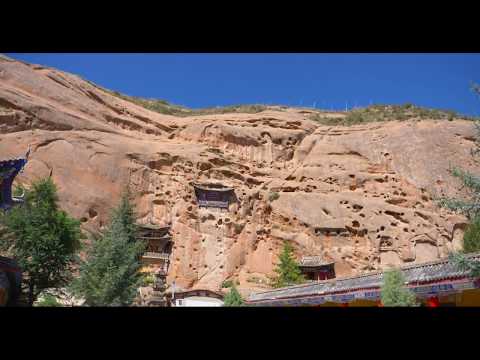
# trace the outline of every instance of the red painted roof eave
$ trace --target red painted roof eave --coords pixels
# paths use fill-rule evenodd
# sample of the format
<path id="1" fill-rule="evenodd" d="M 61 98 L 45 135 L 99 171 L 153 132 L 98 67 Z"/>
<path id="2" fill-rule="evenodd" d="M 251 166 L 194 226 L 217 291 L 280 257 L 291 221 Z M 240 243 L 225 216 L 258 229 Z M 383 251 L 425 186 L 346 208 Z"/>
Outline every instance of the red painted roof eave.
<path id="1" fill-rule="evenodd" d="M 246 303 L 249 304 L 265 302 L 272 301 L 293 299 L 305 297 L 322 296 L 341 294 L 366 290 L 380 289 L 380 286 L 374 286 L 372 287 L 363 287 L 337 291 L 328 292 L 320 294 L 314 294 L 316 293 L 285 297 L 273 298 L 257 300 L 249 301 L 247 299 Z M 455 280 L 460 280 L 470 278 L 467 276 L 453 276 L 448 278 L 426 281 L 414 281 L 409 283 L 407 287 L 413 287 L 420 286 L 428 284 L 436 283 L 440 283 Z M 413 284 L 416 286 L 409 286 Z"/>

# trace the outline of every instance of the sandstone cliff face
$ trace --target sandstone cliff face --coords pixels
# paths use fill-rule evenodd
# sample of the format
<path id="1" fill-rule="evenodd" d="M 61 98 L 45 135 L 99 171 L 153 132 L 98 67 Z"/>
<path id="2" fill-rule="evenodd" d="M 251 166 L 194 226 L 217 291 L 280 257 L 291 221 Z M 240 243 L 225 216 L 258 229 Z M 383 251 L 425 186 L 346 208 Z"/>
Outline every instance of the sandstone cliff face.
<path id="1" fill-rule="evenodd" d="M 0 57 L 0 156 L 4 158 L 23 154 L 30 144 L 32 153 L 24 173 L 18 176 L 18 182 L 27 185 L 36 178 L 52 175 L 58 187 L 62 207 L 72 215 L 81 220 L 86 231 L 98 231 L 108 220 L 110 210 L 117 202 L 123 188 L 128 185 L 134 193 L 139 222 L 171 223 L 174 244 L 168 282 L 175 280 L 181 287 L 217 289 L 225 279 L 237 279 L 243 292 L 261 289 L 271 273 L 284 240 L 294 244 L 297 255 L 320 255 L 335 262 L 337 277 L 382 268 L 388 265 L 433 260 L 460 246 L 466 219 L 436 206 L 433 197 L 442 195 L 455 196 L 460 185 L 448 173 L 449 164 L 458 165 L 475 172 L 479 171 L 478 165 L 471 161 L 470 151 L 473 147 L 474 131 L 472 123 L 464 120 L 444 121 L 397 121 L 347 127 L 327 127 L 308 120 L 308 111 L 274 108 L 255 114 L 229 114 L 183 117 L 161 115 L 119 98 L 77 76 Z M 238 201 L 227 211 L 198 208 L 191 182 L 208 182 L 215 181 L 234 187 Z M 268 195 L 274 191 L 280 195 L 271 202 Z"/>

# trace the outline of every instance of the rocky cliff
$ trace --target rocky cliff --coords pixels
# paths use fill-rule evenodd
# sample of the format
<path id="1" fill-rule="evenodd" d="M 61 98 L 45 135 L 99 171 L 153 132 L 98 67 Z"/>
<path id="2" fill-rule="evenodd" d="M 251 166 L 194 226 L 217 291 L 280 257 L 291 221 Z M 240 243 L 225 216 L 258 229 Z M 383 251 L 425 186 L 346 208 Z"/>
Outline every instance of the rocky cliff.
<path id="1" fill-rule="evenodd" d="M 31 146 L 31 158 L 24 172 L 16 180 L 25 185 L 50 173 L 58 187 L 62 207 L 81 221 L 86 232 L 98 231 L 105 223 L 123 188 L 128 185 L 134 192 L 139 222 L 171 223 L 174 244 L 168 282 L 174 279 L 183 288 L 218 288 L 225 279 L 237 279 L 243 292 L 264 288 L 284 241 L 291 241 L 298 255 L 323 255 L 325 259 L 334 261 L 337 276 L 355 274 L 393 264 L 429 261 L 446 255 L 448 250 L 460 246 L 465 224 L 465 218 L 437 207 L 433 198 L 442 195 L 456 195 L 460 184 L 448 174 L 448 165 L 460 165 L 477 173 L 480 169 L 471 159 L 470 151 L 474 145 L 474 128 L 470 121 L 458 119 L 452 121 L 411 118 L 403 121 L 374 122 L 350 126 L 326 126 L 312 120 L 311 111 L 291 108 L 269 107 L 258 113 L 233 113 L 178 117 L 151 111 L 76 76 L 53 69 L 0 57 L 0 157 L 20 156 Z M 192 182 L 219 182 L 234 188 L 237 201 L 226 211 L 198 208 Z M 341 117 L 346 115 L 322 113 L 326 117 Z"/>

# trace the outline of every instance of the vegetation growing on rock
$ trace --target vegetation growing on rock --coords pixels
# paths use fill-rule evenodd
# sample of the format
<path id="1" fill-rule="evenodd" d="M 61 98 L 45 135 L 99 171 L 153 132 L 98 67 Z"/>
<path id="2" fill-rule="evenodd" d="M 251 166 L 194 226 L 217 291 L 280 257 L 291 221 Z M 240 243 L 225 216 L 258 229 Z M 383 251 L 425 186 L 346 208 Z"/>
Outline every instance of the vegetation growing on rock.
<path id="1" fill-rule="evenodd" d="M 271 192 L 270 194 L 269 192 L 268 198 L 270 202 L 277 200 L 280 196 L 278 192 Z"/>
<path id="2" fill-rule="evenodd" d="M 257 113 L 266 110 L 268 106 L 257 104 L 250 105 L 246 104 L 216 107 L 200 109 L 190 109 L 186 107 L 172 104 L 164 100 L 158 99 L 148 99 L 125 95 L 116 91 L 112 91 L 106 90 L 113 95 L 128 101 L 132 102 L 149 110 L 164 114 L 182 117 L 189 116 L 212 115 L 216 114 L 239 113 Z"/>
<path id="3" fill-rule="evenodd" d="M 347 112 L 345 117 L 328 117 L 321 113 L 315 113 L 310 116 L 310 119 L 324 125 L 341 125 L 345 126 L 361 124 L 373 122 L 386 121 L 402 121 L 412 119 L 452 120 L 455 118 L 460 118 L 473 120 L 473 118 L 460 115 L 454 111 L 446 110 L 430 109 L 410 104 L 402 105 L 374 105 L 363 108 L 358 108 Z"/>

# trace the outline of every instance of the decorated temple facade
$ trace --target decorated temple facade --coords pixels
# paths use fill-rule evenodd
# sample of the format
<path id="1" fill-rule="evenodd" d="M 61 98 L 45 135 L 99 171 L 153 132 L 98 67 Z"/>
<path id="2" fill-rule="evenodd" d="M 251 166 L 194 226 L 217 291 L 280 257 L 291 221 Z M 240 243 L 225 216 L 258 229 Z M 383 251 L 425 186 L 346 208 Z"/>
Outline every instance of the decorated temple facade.
<path id="1" fill-rule="evenodd" d="M 195 193 L 199 207 L 210 207 L 224 209 L 228 209 L 230 204 L 236 201 L 234 190 L 232 187 L 225 186 L 221 184 L 210 183 L 208 184 L 198 184 L 194 183 L 193 185 Z"/>
<path id="2" fill-rule="evenodd" d="M 154 272 L 163 272 L 166 274 L 168 270 L 169 259 L 173 244 L 171 235 L 170 234 L 170 226 L 162 226 L 150 224 L 138 224 L 137 240 L 146 242 L 146 250 L 142 257 L 142 261 L 146 267 L 151 269 Z"/>
<path id="3" fill-rule="evenodd" d="M 331 279 L 293 286 L 253 294 L 247 299 L 247 304 L 253 306 L 382 306 L 380 299 L 381 289 L 383 282 L 383 272 L 374 272 L 367 274 L 349 277 Z M 478 306 L 480 302 L 480 278 L 473 278 L 468 272 L 459 270 L 457 266 L 448 259 L 444 259 L 425 263 L 406 266 L 400 268 L 406 280 L 405 286 L 415 293 L 419 302 L 424 306 L 434 307 L 439 306 Z M 474 261 L 480 261 L 480 253 L 475 253 L 467 256 Z"/>
<path id="4" fill-rule="evenodd" d="M 25 157 L 21 158 L 11 159 L 0 161 L 0 209 L 7 210 L 16 204 L 23 202 L 23 195 L 18 197 L 12 195 L 12 187 L 15 177 L 22 171 L 26 164 L 28 159 L 29 151 L 28 151 Z"/>
<path id="5" fill-rule="evenodd" d="M 170 226 L 163 226 L 151 224 L 137 224 L 138 228 L 137 235 L 137 241 L 141 241 L 146 243 L 146 250 L 142 257 L 142 262 L 144 266 L 143 271 L 154 275 L 155 279 L 153 286 L 153 290 L 148 298 L 146 302 L 148 306 L 167 306 L 167 301 L 165 292 L 167 287 L 166 280 L 167 277 L 173 243 L 170 233 Z"/>
<path id="6" fill-rule="evenodd" d="M 305 256 L 300 260 L 299 267 L 300 269 L 307 280 L 314 280 L 314 281 L 331 279 L 335 277 L 334 262 L 325 261 L 322 256 Z"/>

